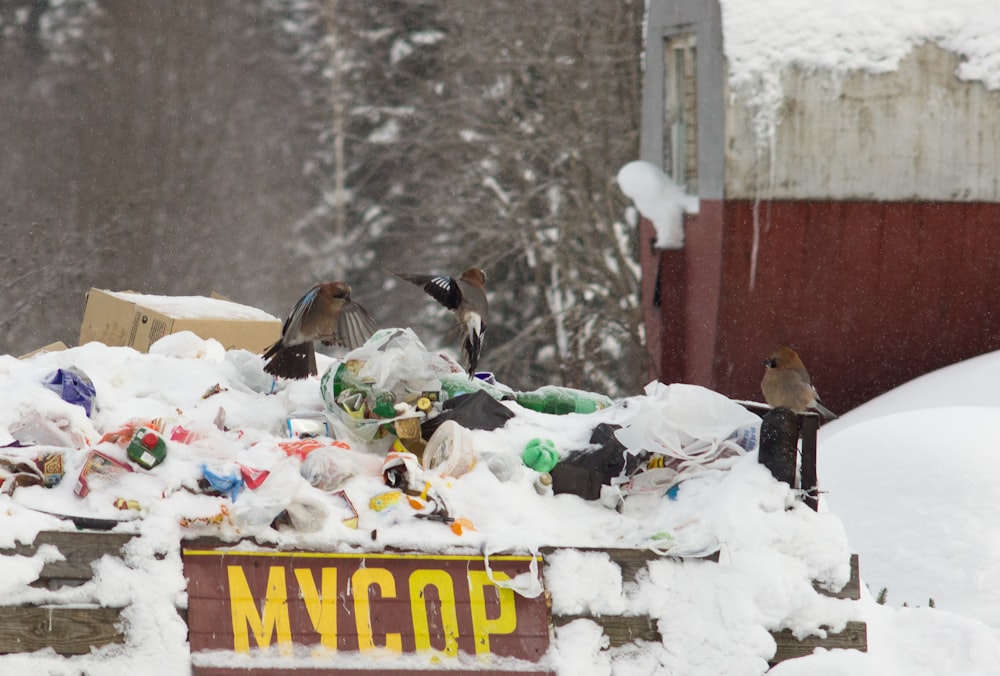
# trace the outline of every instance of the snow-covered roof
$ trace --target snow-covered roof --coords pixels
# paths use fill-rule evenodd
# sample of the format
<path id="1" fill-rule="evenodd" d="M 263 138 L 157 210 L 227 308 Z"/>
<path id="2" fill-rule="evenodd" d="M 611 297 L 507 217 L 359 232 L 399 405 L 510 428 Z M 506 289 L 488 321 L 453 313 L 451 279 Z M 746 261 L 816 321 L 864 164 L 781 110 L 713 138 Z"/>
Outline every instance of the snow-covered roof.
<path id="1" fill-rule="evenodd" d="M 842 0 L 836 3 L 825 0 L 720 0 L 724 48 L 729 67 L 730 83 L 735 86 L 753 83 L 761 77 L 791 65 L 840 73 L 855 70 L 883 73 L 894 70 L 915 45 L 929 41 L 963 57 L 956 76 L 964 80 L 980 80 L 988 89 L 1000 89 L 1000 13 L 996 0 L 955 0 L 945 3 L 928 0 Z"/>

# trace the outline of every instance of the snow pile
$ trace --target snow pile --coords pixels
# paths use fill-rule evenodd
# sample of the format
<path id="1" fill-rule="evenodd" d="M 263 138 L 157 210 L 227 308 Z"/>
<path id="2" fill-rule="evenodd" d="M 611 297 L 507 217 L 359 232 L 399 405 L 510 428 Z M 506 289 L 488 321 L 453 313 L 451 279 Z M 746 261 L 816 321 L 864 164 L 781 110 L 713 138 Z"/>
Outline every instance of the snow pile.
<path id="1" fill-rule="evenodd" d="M 890 605 L 927 606 L 932 598 L 937 608 L 968 615 L 1000 630 L 1000 584 L 993 572 L 1000 564 L 1000 541 L 994 525 L 1000 516 L 996 487 L 1000 484 L 1000 454 L 996 453 L 1000 430 L 1000 393 L 995 385 L 1000 374 L 1000 353 L 990 353 L 926 374 L 853 410 L 846 421 L 835 421 L 821 430 L 819 472 L 828 503 L 846 522 L 853 548 L 862 556 L 864 574 L 874 593 L 886 586 Z M 885 496 L 892 495 L 892 505 L 885 504 Z"/>
<path id="2" fill-rule="evenodd" d="M 688 472 L 674 491 L 654 483 L 591 500 L 536 491 L 537 472 L 526 467 L 500 476 L 492 459 L 518 457 L 528 440 L 550 438 L 562 456 L 586 447 L 598 423 L 621 425 L 628 454 L 656 448 L 696 448 L 695 437 L 733 447 L 734 431 L 746 427 L 745 410 L 702 388 L 652 383 L 646 392 L 590 414 L 547 415 L 504 400 L 513 417 L 495 431 L 470 430 L 471 445 L 479 461 L 461 477 L 429 476 L 453 514 L 473 524 L 474 531 L 371 507 L 369 498 L 387 489 L 380 472 L 387 440 L 352 437 L 335 415 L 328 420 L 349 449 L 335 448 L 357 461 L 341 485 L 359 509 L 357 529 L 343 523 L 334 494 L 304 479 L 302 462 L 287 432 L 288 418 L 326 411 L 319 380 L 276 383 L 262 371 L 261 357 L 182 333 L 160 339 L 149 354 L 94 344 L 24 359 L 0 357 L 0 434 L 6 443 L 42 431 L 82 448 L 65 451 L 65 479 L 54 487 L 28 486 L 0 496 L 0 544 L 30 543 L 39 530 L 73 530 L 72 523 L 44 512 L 122 519 L 116 530 L 141 535 L 128 543 L 122 560 L 107 558 L 95 564 L 94 580 L 54 591 L 26 586 L 55 552 L 43 546 L 33 557 L 0 557 L 5 604 L 96 603 L 123 608 L 125 645 L 105 647 L 86 656 L 60 657 L 50 651 L 0 656 L 0 670 L 72 674 L 189 673 L 191 662 L 184 624 L 175 610 L 187 602 L 180 552 L 182 540 L 206 534 L 256 547 L 256 542 L 310 551 L 379 551 L 387 547 L 436 553 L 533 552 L 544 546 L 653 549 L 675 555 L 654 560 L 632 581 L 602 552 L 563 550 L 547 555 L 543 578 L 556 614 L 648 615 L 664 639 L 608 649 L 599 626 L 584 618 L 559 627 L 540 667 L 561 674 L 763 674 L 776 648 L 769 632 L 788 628 L 799 636 L 842 628 L 850 619 L 869 622 L 869 653 L 827 651 L 779 665 L 775 674 L 984 674 L 1000 662 L 1000 633 L 973 619 L 939 609 L 878 606 L 865 594 L 859 603 L 817 595 L 812 582 L 837 589 L 848 580 L 850 551 L 861 551 L 862 575 L 881 566 L 879 553 L 849 541 L 838 510 L 887 536 L 917 533 L 910 543 L 882 537 L 886 562 L 930 560 L 954 579 L 969 565 L 968 586 L 949 591 L 903 585 L 904 579 L 887 579 L 891 597 L 922 604 L 927 594 L 954 610 L 993 613 L 996 589 L 986 573 L 949 549 L 949 538 L 971 542 L 990 561 L 996 511 L 985 491 L 994 475 L 983 471 L 985 435 L 952 435 L 948 448 L 957 461 L 948 473 L 927 454 L 913 452 L 921 439 L 849 429 L 851 413 L 836 423 L 845 427 L 820 445 L 821 483 L 838 513 L 811 511 L 758 464 L 755 451 L 716 456 L 709 469 Z M 167 441 L 167 460 L 149 470 L 138 467 L 79 496 L 73 491 L 88 448 L 98 448 L 127 463 L 122 446 L 101 438 L 132 423 L 152 420 L 190 433 Z M 54 370 L 72 367 L 91 377 L 97 396 L 91 418 L 43 384 Z M 204 466 L 223 474 L 237 464 L 270 473 L 256 489 L 247 487 L 235 498 L 204 489 Z M 337 655 L 337 666 L 429 667 L 425 657 L 352 656 Z M 890 482 L 891 468 L 875 454 L 864 466 L 868 440 L 884 450 L 914 455 L 915 463 Z M 277 506 L 309 505 L 302 522 L 270 521 Z M 3 448 L 4 459 L 27 461 L 58 446 Z M 910 482 L 921 472 L 934 472 L 938 486 Z M 980 416 L 953 418 L 954 425 L 972 428 Z M 319 354 L 321 370 L 342 363 Z M 137 508 L 121 511 L 112 504 L 118 498 Z M 208 657 L 230 667 L 229 657 Z M 699 557 L 714 552 L 719 562 Z"/>
<path id="3" fill-rule="evenodd" d="M 686 195 L 680 187 L 655 164 L 644 161 L 633 161 L 623 166 L 618 172 L 617 181 L 622 192 L 633 201 L 638 212 L 652 223 L 657 234 L 655 246 L 661 249 L 683 249 L 684 239 L 683 217 L 685 213 L 698 213 L 698 201 L 696 197 Z"/>
<path id="4" fill-rule="evenodd" d="M 849 544 L 837 517 L 808 510 L 745 451 L 725 438 L 755 418 L 720 395 L 688 386 L 651 385 L 646 393 L 590 414 L 548 415 L 503 402 L 515 416 L 497 431 L 471 430 L 472 447 L 480 461 L 461 477 L 429 477 L 452 511 L 475 526 L 459 533 L 441 523 L 368 508 L 370 497 L 386 490 L 381 472 L 386 440 L 366 442 L 350 434 L 335 415 L 328 420 L 359 460 L 356 474 L 341 485 L 359 509 L 358 529 L 337 518 L 337 499 L 303 479 L 301 458 L 287 450 L 287 419 L 326 410 L 319 381 L 275 382 L 263 372 L 260 357 L 182 332 L 159 340 L 148 354 L 96 343 L 26 359 L 0 357 L 0 430 L 7 441 L 27 439 L 23 418 L 41 421 L 30 430 L 56 430 L 81 449 L 65 449 L 65 479 L 54 487 L 28 486 L 2 496 L 2 544 L 30 543 L 39 529 L 73 529 L 72 523 L 47 513 L 122 519 L 118 531 L 137 533 L 121 560 L 106 559 L 97 564 L 95 579 L 81 586 L 50 592 L 25 585 L 54 553 L 44 547 L 35 557 L 3 557 L 5 604 L 58 602 L 95 603 L 123 607 L 128 643 L 72 659 L 46 654 L 0 656 L 3 669 L 83 669 L 110 675 L 161 664 L 165 673 L 182 673 L 189 663 L 184 626 L 174 609 L 187 603 L 179 549 L 183 539 L 207 534 L 233 541 L 255 535 L 258 542 L 314 551 L 369 551 L 392 547 L 413 551 L 454 552 L 536 551 L 541 547 L 657 547 L 676 554 L 718 553 L 720 562 L 667 559 L 651 562 L 648 574 L 626 583 L 604 554 L 554 553 L 544 573 L 557 612 L 645 613 L 659 621 L 665 643 L 603 650 L 598 627 L 585 619 L 560 628 L 542 666 L 567 674 L 606 673 L 611 667 L 639 672 L 669 668 L 681 673 L 762 673 L 776 646 L 767 632 L 787 627 L 803 634 L 858 618 L 857 604 L 816 594 L 813 580 L 838 588 L 848 579 Z M 614 494 L 610 502 L 536 491 L 537 473 L 527 467 L 503 481 L 489 469 L 491 456 L 517 457 L 531 438 L 551 438 L 562 455 L 587 447 L 593 428 L 600 423 L 621 425 L 643 443 L 690 447 L 696 435 L 739 450 L 713 469 L 685 472 L 686 479 L 666 498 L 666 487 Z M 124 449 L 105 435 L 143 421 L 157 421 L 167 437 L 167 460 L 147 470 L 133 464 L 133 471 L 94 485 L 84 498 L 73 492 L 88 450 L 94 447 L 126 463 Z M 55 369 L 72 367 L 90 377 L 97 393 L 92 418 L 42 384 Z M 234 499 L 204 489 L 203 467 L 225 474 L 237 465 L 270 473 L 257 489 L 246 488 Z M 311 503 L 319 517 L 306 528 L 271 523 L 276 512 L 295 503 Z M 28 461 L 58 446 L 3 448 L 4 457 Z M 670 425 L 642 413 L 670 412 Z M 181 441 L 168 438 L 178 426 L 190 434 Z M 320 355 L 321 367 L 337 367 L 340 362 Z M 122 499 L 135 508 L 123 512 L 113 504 Z"/>

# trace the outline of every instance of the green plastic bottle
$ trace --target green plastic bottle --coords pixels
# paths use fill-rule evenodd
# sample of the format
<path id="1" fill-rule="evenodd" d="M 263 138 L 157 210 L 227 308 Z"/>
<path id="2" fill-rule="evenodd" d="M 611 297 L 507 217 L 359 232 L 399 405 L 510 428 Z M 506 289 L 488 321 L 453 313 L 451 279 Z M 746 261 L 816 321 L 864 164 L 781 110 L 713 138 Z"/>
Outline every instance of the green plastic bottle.
<path id="1" fill-rule="evenodd" d="M 512 390 L 502 385 L 488 383 L 478 378 L 470 378 L 464 374 L 445 375 L 440 378 L 442 397 L 445 400 L 482 390 L 486 392 L 495 399 L 500 400 L 513 398 L 514 394 Z"/>
<path id="2" fill-rule="evenodd" d="M 516 402 L 523 407 L 539 412 L 551 414 L 584 413 L 591 413 L 611 406 L 613 402 L 609 397 L 602 395 L 577 389 L 550 385 L 528 392 L 518 392 L 515 396 Z"/>

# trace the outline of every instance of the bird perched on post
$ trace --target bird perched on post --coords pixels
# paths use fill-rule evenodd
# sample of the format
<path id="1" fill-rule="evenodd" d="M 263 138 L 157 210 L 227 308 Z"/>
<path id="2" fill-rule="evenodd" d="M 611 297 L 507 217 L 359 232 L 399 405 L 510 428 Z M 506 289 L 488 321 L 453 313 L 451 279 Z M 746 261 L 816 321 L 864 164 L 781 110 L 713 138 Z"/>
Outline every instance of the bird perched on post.
<path id="1" fill-rule="evenodd" d="M 811 382 L 810 376 L 797 353 L 789 346 L 781 346 L 774 350 L 763 362 L 766 369 L 760 386 L 766 403 L 776 408 L 786 408 L 798 413 L 814 409 L 826 418 L 833 419 L 838 416 L 821 404 L 817 393 Z"/>
<path id="2" fill-rule="evenodd" d="M 423 288 L 425 292 L 454 313 L 462 336 L 462 345 L 467 361 L 467 371 L 470 377 L 474 376 L 482 350 L 484 336 L 488 320 L 488 305 L 484 287 L 486 276 L 481 268 L 468 268 L 456 279 L 448 275 L 396 274 L 401 278 Z"/>
<path id="3" fill-rule="evenodd" d="M 340 345 L 351 350 L 363 344 L 379 327 L 361 305 L 351 300 L 351 289 L 346 282 L 328 282 L 315 285 L 298 300 L 283 324 L 281 338 L 267 349 L 263 356 L 267 361 L 263 370 L 272 375 L 292 379 L 302 379 L 318 374 L 313 341 L 319 340 L 325 345 Z"/>

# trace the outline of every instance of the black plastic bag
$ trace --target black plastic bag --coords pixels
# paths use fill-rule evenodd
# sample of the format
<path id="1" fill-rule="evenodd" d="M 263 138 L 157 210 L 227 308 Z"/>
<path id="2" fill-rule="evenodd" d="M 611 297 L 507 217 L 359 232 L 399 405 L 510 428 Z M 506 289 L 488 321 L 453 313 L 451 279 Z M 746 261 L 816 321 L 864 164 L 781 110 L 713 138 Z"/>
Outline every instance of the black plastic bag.
<path id="1" fill-rule="evenodd" d="M 425 421 L 421 425 L 421 434 L 424 439 L 430 439 L 436 429 L 447 420 L 453 420 L 464 428 L 490 431 L 503 427 L 510 418 L 515 417 L 513 412 L 486 392 L 481 390 L 472 393 L 464 394 L 444 402 L 442 412 L 438 415 Z"/>
<path id="2" fill-rule="evenodd" d="M 615 432 L 620 426 L 602 422 L 594 428 L 589 442 L 597 448 L 573 451 L 559 461 L 551 471 L 553 494 L 571 493 L 588 500 L 599 499 L 602 485 L 611 485 L 612 480 L 621 476 L 631 476 L 648 458 L 648 453 L 638 454 L 626 453 L 626 448 L 615 436 Z"/>

